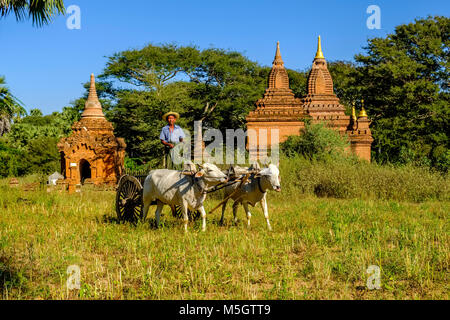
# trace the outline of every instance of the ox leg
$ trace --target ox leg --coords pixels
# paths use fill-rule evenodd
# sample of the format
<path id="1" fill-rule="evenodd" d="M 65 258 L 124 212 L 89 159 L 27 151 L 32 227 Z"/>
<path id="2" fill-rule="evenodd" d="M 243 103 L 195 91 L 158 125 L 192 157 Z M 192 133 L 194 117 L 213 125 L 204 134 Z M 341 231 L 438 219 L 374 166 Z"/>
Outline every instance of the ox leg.
<path id="1" fill-rule="evenodd" d="M 272 228 L 269 220 L 268 209 L 266 197 L 266 194 L 265 194 L 260 202 L 267 224 L 269 231 L 272 231 Z"/>
<path id="2" fill-rule="evenodd" d="M 187 203 L 183 203 L 181 207 L 182 212 L 183 216 L 184 226 L 184 230 L 187 234 L 188 228 L 188 207 Z"/>
<path id="3" fill-rule="evenodd" d="M 150 207 L 151 201 L 145 201 L 144 199 L 143 213 L 144 221 L 146 216 L 147 217 L 148 212 Z"/>
<path id="4" fill-rule="evenodd" d="M 247 226 L 250 227 L 251 214 L 248 207 L 248 202 L 244 201 L 243 203 L 244 209 L 247 215 Z"/>
<path id="5" fill-rule="evenodd" d="M 220 221 L 220 225 L 223 225 L 224 223 L 224 216 L 226 208 L 226 207 L 228 200 L 226 200 L 222 206 L 222 213 Z"/>
<path id="6" fill-rule="evenodd" d="M 149 193 L 148 186 L 148 182 L 146 185 L 144 182 L 143 199 L 143 205 L 144 203 L 143 210 L 143 216 L 145 221 L 145 217 L 146 218 L 150 207 L 153 199 L 150 198 L 151 190 Z"/>
<path id="7" fill-rule="evenodd" d="M 203 206 L 202 205 L 199 209 L 201 213 L 202 221 L 202 231 L 204 232 L 206 229 L 206 212 Z"/>
<path id="8" fill-rule="evenodd" d="M 156 223 L 156 224 L 157 229 L 159 226 L 161 213 L 162 211 L 162 209 L 164 205 L 161 201 L 158 200 L 157 203 L 157 208 L 155 213 Z"/>
<path id="9" fill-rule="evenodd" d="M 237 223 L 238 219 L 237 217 L 237 213 L 239 205 L 239 202 L 237 201 L 236 200 L 233 204 L 233 211 L 234 223 Z"/>

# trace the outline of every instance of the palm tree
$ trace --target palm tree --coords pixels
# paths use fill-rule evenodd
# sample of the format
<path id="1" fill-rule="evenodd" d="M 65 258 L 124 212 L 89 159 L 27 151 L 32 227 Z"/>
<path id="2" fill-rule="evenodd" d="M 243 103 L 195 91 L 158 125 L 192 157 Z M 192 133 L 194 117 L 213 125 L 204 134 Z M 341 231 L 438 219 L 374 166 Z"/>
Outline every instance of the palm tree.
<path id="1" fill-rule="evenodd" d="M 15 12 L 16 20 L 20 21 L 26 18 L 32 18 L 33 24 L 39 27 L 43 25 L 48 24 L 52 21 L 52 18 L 58 14 L 65 14 L 65 8 L 63 0 L 0 0 L 0 18 L 1 18 L 7 15 L 11 12 Z"/>
<path id="2" fill-rule="evenodd" d="M 0 76 L 0 136 L 2 136 L 7 133 L 8 133 L 11 127 L 11 122 L 21 116 L 26 114 L 26 110 L 22 106 L 19 100 L 12 95 L 10 91 L 5 85 L 5 78 Z"/>

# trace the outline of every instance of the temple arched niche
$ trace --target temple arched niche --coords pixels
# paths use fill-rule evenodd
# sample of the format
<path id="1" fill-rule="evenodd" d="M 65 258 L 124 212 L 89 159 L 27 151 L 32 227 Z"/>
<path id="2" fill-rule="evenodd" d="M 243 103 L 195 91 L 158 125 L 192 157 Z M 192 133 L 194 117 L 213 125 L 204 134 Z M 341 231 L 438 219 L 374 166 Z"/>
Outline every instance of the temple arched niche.
<path id="1" fill-rule="evenodd" d="M 87 179 L 91 179 L 92 177 L 91 165 L 88 160 L 82 159 L 81 159 L 79 163 L 80 177 L 80 181 L 82 185 L 86 180 Z"/>
<path id="2" fill-rule="evenodd" d="M 66 174 L 66 159 L 65 161 L 66 156 L 64 152 L 60 152 L 60 159 L 61 169 L 61 173 L 65 178 Z"/>

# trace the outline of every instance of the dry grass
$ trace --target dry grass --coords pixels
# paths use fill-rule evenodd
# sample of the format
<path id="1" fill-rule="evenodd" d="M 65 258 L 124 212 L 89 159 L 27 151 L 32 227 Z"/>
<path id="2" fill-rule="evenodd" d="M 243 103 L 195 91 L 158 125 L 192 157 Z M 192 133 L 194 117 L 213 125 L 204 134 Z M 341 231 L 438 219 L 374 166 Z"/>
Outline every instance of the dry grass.
<path id="1" fill-rule="evenodd" d="M 308 196 L 299 197 L 293 194 L 269 194 L 269 207 L 274 232 L 268 233 L 259 207 L 253 209 L 252 227 L 249 231 L 243 222 L 235 226 L 231 224 L 231 206 L 227 211 L 227 226 L 218 226 L 219 211 L 208 216 L 208 230 L 204 233 L 200 232 L 200 222 L 191 223 L 188 234 L 183 233 L 180 221 L 172 217 L 168 209 L 164 209 L 163 226 L 158 230 L 151 228 L 148 222 L 135 226 L 117 223 L 114 210 L 114 192 L 88 190 L 72 195 L 56 192 L 48 193 L 44 190 L 30 192 L 9 188 L 6 180 L 0 180 L 0 297 L 4 299 L 449 299 L 449 228 L 448 221 L 449 203 L 435 201 L 420 203 L 352 199 L 348 200 L 324 199 Z M 381 279 L 382 289 L 370 291 L 365 288 L 367 277 L 366 270 L 369 265 L 378 265 L 382 268 Z M 66 290 L 67 267 L 74 264 L 81 267 L 81 290 Z M 207 210 L 216 205 L 218 200 L 208 199 Z M 240 220 L 244 219 L 243 209 L 240 209 Z M 148 218 L 154 219 L 153 208 Z"/>

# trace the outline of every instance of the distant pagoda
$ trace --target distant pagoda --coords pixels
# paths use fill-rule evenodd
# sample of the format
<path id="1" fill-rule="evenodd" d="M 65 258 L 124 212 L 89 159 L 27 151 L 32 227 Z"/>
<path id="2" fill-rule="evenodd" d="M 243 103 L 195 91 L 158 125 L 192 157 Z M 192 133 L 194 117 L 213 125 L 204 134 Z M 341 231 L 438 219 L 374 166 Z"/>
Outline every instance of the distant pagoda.
<path id="1" fill-rule="evenodd" d="M 304 118 L 310 118 L 313 123 L 324 122 L 341 134 L 348 134 L 351 150 L 361 158 L 370 161 L 370 150 L 373 139 L 369 126 L 370 122 L 363 108 L 358 118 L 345 115 L 345 108 L 340 102 L 334 91 L 332 78 L 328 70 L 326 61 L 322 51 L 321 40 L 319 35 L 317 50 L 308 79 L 307 90 L 307 95 L 301 99 L 295 98 L 293 93 L 289 86 L 289 79 L 282 60 L 278 43 L 274 62 L 269 77 L 269 85 L 263 97 L 256 102 L 256 109 L 247 116 L 247 128 L 256 130 L 258 141 L 258 150 L 264 149 L 270 146 L 270 129 L 279 129 L 279 143 L 285 141 L 289 135 L 299 135 L 304 126 Z M 261 142 L 259 138 L 266 133 L 260 129 L 266 129 L 268 133 L 267 143 Z"/>
<path id="2" fill-rule="evenodd" d="M 281 56 L 279 42 L 277 42 L 276 52 L 271 71 L 270 72 L 268 82 L 268 87 L 265 92 L 264 97 L 256 102 L 256 109 L 250 112 L 246 118 L 247 124 L 247 129 L 252 129 L 256 131 L 259 147 L 264 149 L 263 142 L 259 140 L 261 130 L 267 129 L 267 145 L 270 146 L 271 137 L 270 134 L 270 129 L 279 129 L 279 135 L 280 141 L 286 140 L 289 135 L 295 135 L 299 133 L 299 128 L 304 127 L 303 118 L 305 114 L 302 105 L 301 99 L 295 97 L 289 86 L 289 78 Z"/>
<path id="3" fill-rule="evenodd" d="M 302 98 L 304 111 L 314 120 L 325 121 L 331 126 L 342 133 L 346 131 L 350 118 L 351 117 L 345 115 L 345 107 L 340 103 L 339 98 L 334 94 L 333 82 L 332 78 L 328 70 L 326 61 L 322 51 L 320 35 L 318 38 L 318 46 L 315 58 L 314 57 L 312 68 L 308 77 L 307 91 L 307 95 Z"/>
<path id="4" fill-rule="evenodd" d="M 69 190 L 73 190 L 75 186 L 83 183 L 104 184 L 115 184 L 122 173 L 124 162 L 126 144 L 122 138 L 117 138 L 114 136 L 112 124 L 106 119 L 103 113 L 102 107 L 98 98 L 95 85 L 95 78 L 93 74 L 91 76 L 89 94 L 81 119 L 72 126 L 73 131 L 72 135 L 66 138 L 62 138 L 58 144 L 58 148 L 61 155 L 61 170 L 69 187 Z"/>

